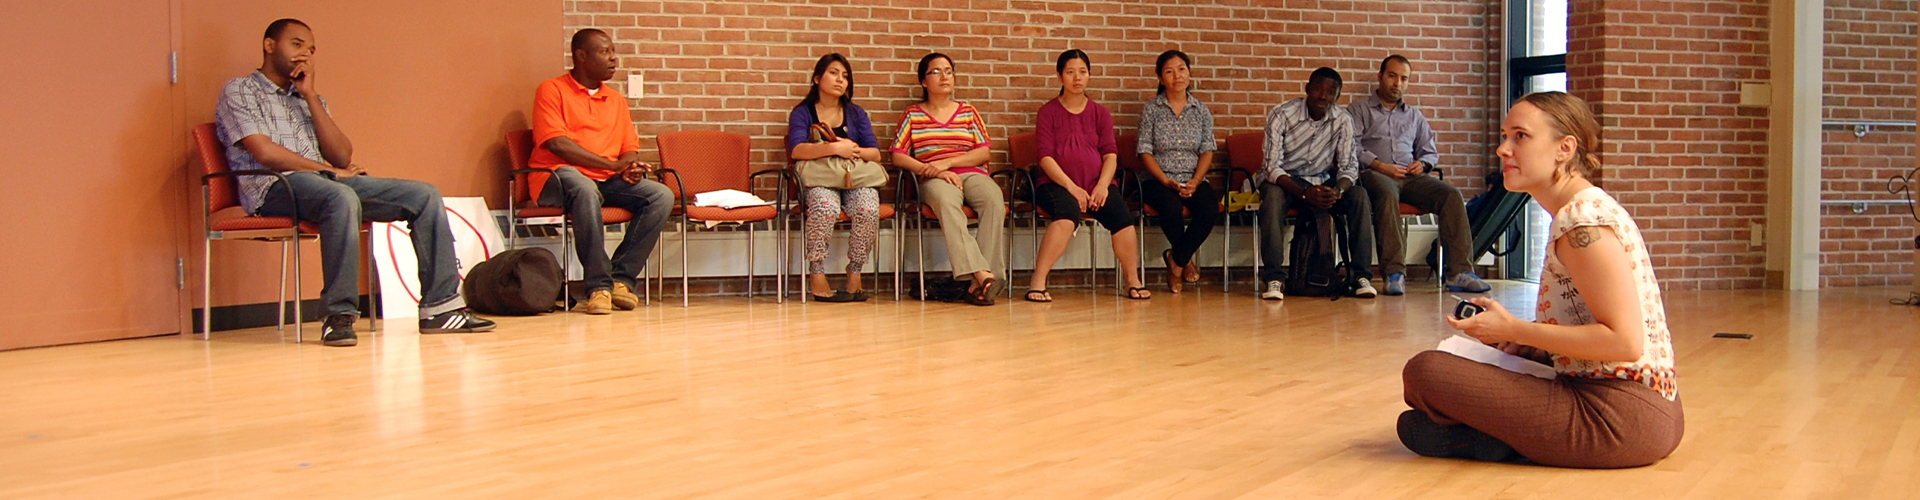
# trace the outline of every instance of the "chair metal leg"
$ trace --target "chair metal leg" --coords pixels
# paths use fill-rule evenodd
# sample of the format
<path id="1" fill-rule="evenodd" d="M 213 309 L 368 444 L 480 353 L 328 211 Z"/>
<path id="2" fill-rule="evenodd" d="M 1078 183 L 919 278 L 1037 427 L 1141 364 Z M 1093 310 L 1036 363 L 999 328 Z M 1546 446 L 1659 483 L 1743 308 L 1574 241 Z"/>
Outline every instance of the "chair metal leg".
<path id="1" fill-rule="evenodd" d="M 294 285 L 294 302 L 295 317 L 294 321 L 296 344 L 303 343 L 304 319 L 302 300 L 303 295 L 302 291 L 301 258 L 298 241 L 297 229 L 292 241 L 293 255 Z"/>
<path id="2" fill-rule="evenodd" d="M 690 217 L 683 216 L 682 223 L 679 229 L 681 233 L 681 245 L 682 267 L 681 273 L 682 281 L 682 304 L 683 308 L 689 307 L 689 302 L 688 298 L 690 290 L 689 271 L 688 267 L 689 263 L 687 254 L 688 242 L 688 228 L 691 223 Z"/>
<path id="3" fill-rule="evenodd" d="M 925 250 L 924 237 L 925 219 L 924 215 L 916 214 L 915 223 L 916 246 L 917 260 L 917 268 L 919 283 L 919 290 L 922 295 L 920 299 L 924 302 L 927 300 L 928 294 L 925 266 Z"/>
<path id="4" fill-rule="evenodd" d="M 281 259 L 278 276 L 279 280 L 277 291 L 278 295 L 276 306 L 276 331 L 284 332 L 285 318 L 287 306 L 286 299 L 286 286 L 288 267 L 289 240 L 282 240 Z"/>
<path id="5" fill-rule="evenodd" d="M 210 340 L 211 336 L 211 279 L 210 263 L 211 257 L 211 239 L 203 236 L 202 297 L 202 303 L 203 307 L 201 320 L 202 340 Z"/>
<path id="6" fill-rule="evenodd" d="M 751 221 L 744 224 L 747 228 L 749 240 L 748 241 L 747 278 L 745 294 L 748 298 L 752 298 L 754 294 L 754 290 L 753 283 L 755 275 L 755 250 L 757 246 L 757 241 L 755 237 L 755 232 Z"/>

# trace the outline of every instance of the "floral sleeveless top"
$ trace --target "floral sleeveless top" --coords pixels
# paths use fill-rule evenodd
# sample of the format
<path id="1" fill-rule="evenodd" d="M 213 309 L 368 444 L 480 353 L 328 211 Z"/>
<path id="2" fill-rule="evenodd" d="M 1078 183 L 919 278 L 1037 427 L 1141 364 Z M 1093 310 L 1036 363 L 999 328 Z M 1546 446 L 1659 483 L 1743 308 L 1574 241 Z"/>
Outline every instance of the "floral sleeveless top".
<path id="1" fill-rule="evenodd" d="M 1597 186 L 1582 191 L 1554 215 L 1549 240 L 1557 240 L 1577 227 L 1602 227 L 1610 229 L 1623 244 L 1628 253 L 1644 321 L 1643 356 L 1634 362 L 1606 362 L 1578 359 L 1556 354 L 1552 356 L 1554 369 L 1562 375 L 1587 378 L 1632 380 L 1647 385 L 1671 401 L 1678 396 L 1671 335 L 1667 325 L 1663 301 L 1642 236 L 1637 226 L 1619 203 Z M 1564 265 L 1557 258 L 1553 244 L 1548 244 L 1545 256 L 1537 306 L 1536 322 L 1559 325 L 1581 325 L 1595 323 L 1594 318 Z"/>

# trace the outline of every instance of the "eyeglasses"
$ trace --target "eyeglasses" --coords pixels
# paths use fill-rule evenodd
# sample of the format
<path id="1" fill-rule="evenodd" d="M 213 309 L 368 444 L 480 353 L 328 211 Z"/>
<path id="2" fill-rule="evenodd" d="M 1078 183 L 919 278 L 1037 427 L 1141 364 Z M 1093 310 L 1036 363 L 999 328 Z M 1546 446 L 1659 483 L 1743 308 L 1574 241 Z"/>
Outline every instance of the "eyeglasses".
<path id="1" fill-rule="evenodd" d="M 956 75 L 956 71 L 952 68 L 934 68 L 936 69 L 931 69 L 923 76 L 929 77 L 931 76 L 942 75 L 951 77 Z"/>

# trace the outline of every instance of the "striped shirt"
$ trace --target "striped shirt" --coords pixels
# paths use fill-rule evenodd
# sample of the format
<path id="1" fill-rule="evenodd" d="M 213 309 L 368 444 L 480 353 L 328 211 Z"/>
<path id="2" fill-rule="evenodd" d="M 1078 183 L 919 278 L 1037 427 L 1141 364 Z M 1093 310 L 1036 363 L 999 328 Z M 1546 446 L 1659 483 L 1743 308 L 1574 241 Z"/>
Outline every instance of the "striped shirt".
<path id="1" fill-rule="evenodd" d="M 977 148 L 987 148 L 991 146 L 984 119 L 975 108 L 964 102 L 960 102 L 952 117 L 943 122 L 934 118 L 919 104 L 912 105 L 907 109 L 899 126 L 890 150 L 896 153 L 906 154 L 924 163 L 961 155 Z M 955 174 L 971 173 L 988 174 L 984 166 L 966 166 L 949 169 Z"/>
<path id="2" fill-rule="evenodd" d="M 1175 114 L 1167 97 L 1162 93 L 1146 103 L 1142 111 L 1138 131 L 1137 154 L 1151 154 L 1169 179 L 1178 182 L 1188 182 L 1196 172 L 1200 155 L 1218 149 L 1213 131 L 1213 118 L 1206 104 L 1190 95 L 1182 112 Z"/>
<path id="3" fill-rule="evenodd" d="M 239 146 L 238 142 L 248 136 L 263 135 L 275 143 L 309 160 L 325 163 L 314 128 L 311 111 L 303 96 L 290 86 L 283 90 L 257 70 L 252 74 L 232 80 L 224 87 L 216 108 L 216 129 L 219 140 L 225 145 L 230 170 L 267 170 L 266 166 L 258 162 L 246 148 Z M 238 178 L 241 205 L 248 214 L 255 214 L 270 187 L 278 181 L 278 177 L 244 176 Z M 323 112 L 327 103 L 322 99 Z"/>
<path id="4" fill-rule="evenodd" d="M 1357 181 L 1358 166 L 1353 157 L 1355 136 L 1351 116 L 1338 105 L 1329 105 L 1325 117 L 1319 121 L 1311 120 L 1305 98 L 1296 98 L 1273 108 L 1267 115 L 1264 147 L 1265 161 L 1262 176 L 1267 182 L 1274 182 L 1284 175 L 1317 185 L 1324 184 L 1336 175 L 1351 182 Z"/>

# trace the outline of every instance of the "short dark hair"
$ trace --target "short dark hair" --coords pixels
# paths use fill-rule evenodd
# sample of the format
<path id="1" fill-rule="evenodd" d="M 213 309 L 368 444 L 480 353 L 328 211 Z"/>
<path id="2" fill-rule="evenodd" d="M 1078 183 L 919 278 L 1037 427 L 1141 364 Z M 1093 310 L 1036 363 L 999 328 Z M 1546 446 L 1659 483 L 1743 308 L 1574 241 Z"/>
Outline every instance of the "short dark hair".
<path id="1" fill-rule="evenodd" d="M 852 106 L 852 96 L 855 90 L 851 66 L 846 57 L 836 52 L 824 55 L 818 60 L 810 78 L 811 86 L 809 92 L 802 102 L 801 106 L 810 106 L 820 101 L 820 92 L 817 80 L 835 63 L 841 64 L 846 70 L 845 77 L 847 84 L 846 91 L 838 100 L 844 109 Z"/>
<path id="2" fill-rule="evenodd" d="M 1060 54 L 1057 59 L 1056 66 L 1056 73 L 1064 76 L 1064 72 L 1065 68 L 1069 62 L 1076 59 L 1080 60 L 1091 70 L 1091 64 L 1090 57 L 1083 51 L 1079 49 L 1068 49 Z M 1065 88 L 1063 86 L 1059 95 L 1064 95 Z"/>
<path id="3" fill-rule="evenodd" d="M 288 25 L 298 25 L 305 28 L 312 29 L 308 25 L 303 22 L 296 19 L 288 18 L 283 18 L 274 21 L 267 27 L 264 34 L 264 38 L 279 40 Z"/>
<path id="4" fill-rule="evenodd" d="M 1309 85 L 1324 79 L 1330 79 L 1337 86 L 1343 86 L 1344 82 L 1339 72 L 1329 67 L 1320 67 L 1312 72 L 1308 81 Z"/>
<path id="5" fill-rule="evenodd" d="M 1388 56 L 1381 61 L 1379 71 L 1383 73 L 1390 62 L 1398 62 L 1408 66 L 1411 70 L 1411 64 L 1409 60 L 1400 54 L 1393 54 Z"/>
<path id="6" fill-rule="evenodd" d="M 937 59 L 946 59 L 952 68 L 957 69 L 957 64 L 955 64 L 951 58 L 941 53 L 934 52 L 926 55 L 921 58 L 917 66 L 916 81 L 923 81 L 928 73 L 931 62 Z M 922 102 L 926 101 L 929 97 L 923 86 L 922 97 Z"/>
<path id="7" fill-rule="evenodd" d="M 570 43 L 570 51 L 581 49 L 593 35 L 597 35 L 607 37 L 610 41 L 612 37 L 602 30 L 593 28 L 586 28 L 577 31 L 572 37 Z"/>
<path id="8" fill-rule="evenodd" d="M 1172 59 L 1177 58 L 1191 68 L 1192 62 L 1189 56 L 1184 52 L 1177 50 L 1169 50 L 1160 54 L 1157 59 L 1155 67 L 1155 77 L 1157 81 L 1159 74 L 1164 71 L 1167 65 Z M 1157 86 L 1157 94 L 1161 95 L 1165 94 L 1166 90 L 1164 84 Z M 1191 93 L 1191 87 L 1189 87 L 1189 93 Z"/>

